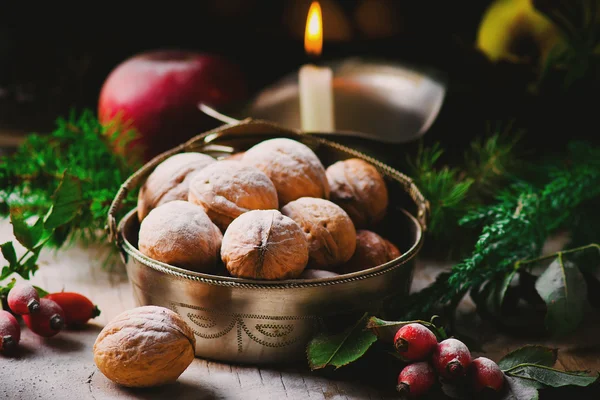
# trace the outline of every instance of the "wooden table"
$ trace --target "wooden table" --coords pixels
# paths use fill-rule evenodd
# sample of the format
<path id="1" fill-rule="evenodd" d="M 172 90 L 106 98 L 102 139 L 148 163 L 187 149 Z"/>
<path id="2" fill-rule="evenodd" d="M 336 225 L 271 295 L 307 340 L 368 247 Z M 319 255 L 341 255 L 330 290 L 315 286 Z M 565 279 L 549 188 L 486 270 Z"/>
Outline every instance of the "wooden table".
<path id="1" fill-rule="evenodd" d="M 361 372 L 348 375 L 343 368 L 336 372 L 312 373 L 303 365 L 292 368 L 261 368 L 225 364 L 196 359 L 175 384 L 158 389 L 134 390 L 122 388 L 109 381 L 98 371 L 93 361 L 92 346 L 99 332 L 106 323 L 124 310 L 135 306 L 130 286 L 122 264 L 112 265 L 112 271 L 101 265 L 106 253 L 107 247 L 82 248 L 72 247 L 56 254 L 46 253 L 41 256 L 41 267 L 31 281 L 49 291 L 76 291 L 88 296 L 98 305 L 102 312 L 86 329 L 79 331 L 65 331 L 52 338 L 42 339 L 25 328 L 22 332 L 21 352 L 13 358 L 0 357 L 0 399 L 55 399 L 59 400 L 80 399 L 246 399 L 378 399 L 397 398 L 394 391 L 396 370 L 383 368 L 387 373 L 376 373 L 380 382 L 361 378 Z M 600 320 L 597 316 L 570 341 L 540 343 L 560 348 L 558 368 L 582 370 L 586 369 L 600 371 Z M 482 349 L 487 357 L 497 360 L 508 351 L 525 343 L 496 333 L 491 335 L 477 325 L 477 330 L 489 336 Z M 427 284 L 448 265 L 420 262 L 413 287 L 413 291 Z M 6 221 L 0 221 L 0 243 L 13 239 L 11 225 Z M 589 392 L 582 392 L 577 398 L 591 398 Z M 462 310 L 470 309 L 467 301 Z"/>

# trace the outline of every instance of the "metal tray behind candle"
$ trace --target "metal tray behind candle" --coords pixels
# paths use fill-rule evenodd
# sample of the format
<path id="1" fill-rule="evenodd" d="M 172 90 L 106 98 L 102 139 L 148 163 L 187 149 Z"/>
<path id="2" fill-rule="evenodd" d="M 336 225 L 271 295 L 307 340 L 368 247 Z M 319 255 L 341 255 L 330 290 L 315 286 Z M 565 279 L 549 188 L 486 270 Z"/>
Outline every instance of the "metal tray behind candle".
<path id="1" fill-rule="evenodd" d="M 327 64 L 333 69 L 334 81 L 335 132 L 322 132 L 333 134 L 344 134 L 349 133 L 385 142 L 403 143 L 416 139 L 425 133 L 435 120 L 440 110 L 446 94 L 446 86 L 442 78 L 433 74 L 398 64 L 386 62 L 367 61 L 359 59 L 348 59 Z M 260 92 L 240 114 L 242 118 L 249 117 L 272 121 L 290 129 L 301 129 L 298 81 L 298 73 L 292 73 Z"/>

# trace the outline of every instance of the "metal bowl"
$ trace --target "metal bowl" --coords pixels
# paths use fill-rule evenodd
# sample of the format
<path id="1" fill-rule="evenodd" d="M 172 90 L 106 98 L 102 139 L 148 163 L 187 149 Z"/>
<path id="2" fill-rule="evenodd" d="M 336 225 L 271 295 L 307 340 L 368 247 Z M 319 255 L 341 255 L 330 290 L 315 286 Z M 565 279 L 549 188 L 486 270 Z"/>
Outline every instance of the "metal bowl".
<path id="1" fill-rule="evenodd" d="M 317 136 L 299 134 L 266 122 L 247 120 L 235 125 L 227 125 L 201 135 L 155 158 L 135 173 L 123 184 L 110 209 L 108 219 L 109 236 L 120 249 L 134 293 L 137 305 L 157 305 L 167 307 L 178 313 L 193 329 L 197 338 L 196 353 L 197 357 L 236 363 L 266 364 L 288 362 L 304 357 L 306 344 L 323 323 L 337 316 L 376 310 L 387 297 L 407 294 L 411 283 L 415 257 L 422 245 L 428 208 L 426 201 L 412 181 L 401 173 L 359 152 Z M 402 256 L 390 262 L 367 270 L 332 278 L 265 281 L 243 279 L 192 272 L 154 260 L 142 254 L 137 247 L 139 224 L 135 209 L 130 211 L 116 224 L 122 201 L 127 192 L 137 187 L 160 162 L 177 153 L 187 151 L 201 151 L 216 157 L 222 157 L 238 151 L 242 151 L 259 142 L 273 137 L 288 137 L 302 142 L 311 147 L 326 165 L 341 159 L 357 157 L 372 163 L 384 176 L 387 182 L 391 199 L 388 217 L 376 230 L 396 244 L 402 252 Z"/>

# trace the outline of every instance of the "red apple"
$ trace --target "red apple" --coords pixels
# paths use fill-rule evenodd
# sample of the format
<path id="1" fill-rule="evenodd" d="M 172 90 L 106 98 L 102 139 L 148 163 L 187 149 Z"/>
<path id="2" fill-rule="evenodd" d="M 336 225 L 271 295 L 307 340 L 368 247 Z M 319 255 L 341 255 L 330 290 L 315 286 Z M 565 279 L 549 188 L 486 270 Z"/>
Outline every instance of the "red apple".
<path id="1" fill-rule="evenodd" d="M 138 133 L 139 137 L 131 143 L 128 149 L 137 148 L 145 160 L 173 147 L 213 126 L 216 122 L 197 109 L 198 103 L 202 102 L 218 109 L 243 101 L 247 95 L 247 87 L 245 78 L 238 66 L 218 55 L 201 53 L 185 50 L 156 50 L 138 54 L 120 63 L 107 77 L 102 87 L 99 99 L 98 110 L 99 121 L 105 125 L 118 116 L 121 123 L 129 123 Z"/>

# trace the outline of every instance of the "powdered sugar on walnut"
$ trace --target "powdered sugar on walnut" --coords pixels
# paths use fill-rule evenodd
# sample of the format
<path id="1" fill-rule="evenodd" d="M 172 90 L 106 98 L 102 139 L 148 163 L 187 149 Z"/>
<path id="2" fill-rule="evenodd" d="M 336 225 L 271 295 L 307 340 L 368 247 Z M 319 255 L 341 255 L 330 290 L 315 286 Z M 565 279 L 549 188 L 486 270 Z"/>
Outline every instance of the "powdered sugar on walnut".
<path id="1" fill-rule="evenodd" d="M 217 160 L 205 154 L 194 152 L 175 154 L 159 164 L 149 176 L 144 184 L 141 188 L 138 197 L 138 217 L 140 221 L 154 208 L 173 200 L 187 200 L 189 184 L 190 180 L 196 172 Z"/>
<path id="2" fill-rule="evenodd" d="M 208 272 L 215 267 L 218 256 L 222 238 L 220 230 L 212 222 L 200 206 L 185 201 L 175 200 L 153 209 L 141 223 L 138 242 L 140 252 L 151 258 L 165 263 L 195 271 Z"/>
<path id="3" fill-rule="evenodd" d="M 303 232 L 296 222 L 282 214 L 277 210 L 254 210 L 242 214 L 230 224 L 224 235 L 221 250 L 221 258 L 227 269 L 232 276 L 244 278 L 272 280 L 295 278 L 301 274 L 308 261 L 308 244 Z"/>
<path id="4" fill-rule="evenodd" d="M 248 211 L 258 209 L 277 209 L 278 205 L 277 193 L 274 185 L 267 175 L 257 168 L 252 166 L 246 165 L 238 161 L 224 160 L 211 164 L 200 171 L 191 179 L 188 200 L 193 203 L 201 205 L 211 219 L 223 232 L 235 218 Z"/>
<path id="5" fill-rule="evenodd" d="M 323 165 L 314 152 L 307 146 L 297 141 L 285 138 L 277 138 L 264 141 L 246 151 L 242 159 L 244 163 L 257 167 L 265 173 L 273 182 L 277 190 L 280 206 L 301 197 L 329 198 L 329 186 Z"/>

